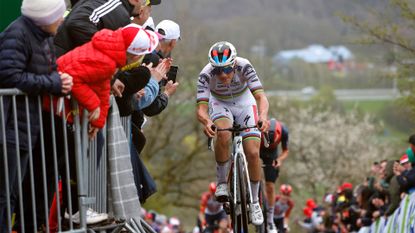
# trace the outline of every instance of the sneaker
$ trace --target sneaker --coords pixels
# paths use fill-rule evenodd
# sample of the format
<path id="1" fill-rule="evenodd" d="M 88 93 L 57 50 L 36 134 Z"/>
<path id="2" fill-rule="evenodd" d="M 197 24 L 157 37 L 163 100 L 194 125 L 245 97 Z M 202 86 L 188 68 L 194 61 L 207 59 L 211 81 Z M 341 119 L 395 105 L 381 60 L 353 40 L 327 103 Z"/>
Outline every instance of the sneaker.
<path id="1" fill-rule="evenodd" d="M 104 221 L 108 219 L 108 214 L 106 213 L 99 213 L 90 208 L 86 210 L 86 223 L 89 224 L 95 224 Z M 72 221 L 77 224 L 81 224 L 80 223 L 79 211 L 72 215 Z M 69 215 L 66 211 L 65 214 L 65 219 L 69 219 Z"/>
<path id="2" fill-rule="evenodd" d="M 257 201 L 256 203 L 252 203 L 250 204 L 250 208 L 251 220 L 253 224 L 258 226 L 262 224 L 264 220 L 263 217 L 262 210 L 259 203 Z"/>
<path id="3" fill-rule="evenodd" d="M 217 201 L 223 203 L 228 201 L 228 196 L 227 184 L 225 183 L 220 183 L 222 184 L 218 184 L 216 188 L 215 195 Z"/>
<path id="4" fill-rule="evenodd" d="M 277 231 L 276 227 L 274 223 L 268 223 L 267 228 L 267 232 L 270 233 L 278 233 L 278 229 Z"/>

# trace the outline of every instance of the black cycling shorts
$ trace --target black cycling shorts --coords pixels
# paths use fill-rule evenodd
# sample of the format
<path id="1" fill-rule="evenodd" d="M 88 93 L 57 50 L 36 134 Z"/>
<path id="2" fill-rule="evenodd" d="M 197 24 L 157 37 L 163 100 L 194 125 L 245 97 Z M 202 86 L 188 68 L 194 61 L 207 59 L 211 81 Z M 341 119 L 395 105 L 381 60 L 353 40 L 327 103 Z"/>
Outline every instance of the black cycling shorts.
<path id="1" fill-rule="evenodd" d="M 227 214 L 226 214 L 225 210 L 222 209 L 219 213 L 213 215 L 205 213 L 205 217 L 206 223 L 208 226 L 214 226 L 216 221 L 216 224 L 220 224 L 219 223 L 222 219 L 226 219 L 227 218 Z"/>
<path id="2" fill-rule="evenodd" d="M 263 169 L 266 182 L 271 182 L 275 183 L 279 175 L 279 168 L 276 168 L 272 166 L 273 162 L 278 156 L 278 151 L 277 149 L 273 150 L 265 150 L 261 149 L 260 152 L 260 156 L 263 162 L 264 169 L 263 167 Z"/>

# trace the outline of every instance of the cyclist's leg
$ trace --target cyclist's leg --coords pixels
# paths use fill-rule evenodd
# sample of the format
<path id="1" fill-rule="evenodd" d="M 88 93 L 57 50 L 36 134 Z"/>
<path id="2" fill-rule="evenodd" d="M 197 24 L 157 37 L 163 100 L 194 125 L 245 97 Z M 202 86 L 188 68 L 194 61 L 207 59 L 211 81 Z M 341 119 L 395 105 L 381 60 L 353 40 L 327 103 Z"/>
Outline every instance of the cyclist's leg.
<path id="1" fill-rule="evenodd" d="M 267 220 L 268 224 L 273 224 L 274 211 L 275 199 L 275 183 L 278 177 L 279 172 L 278 169 L 273 167 L 273 162 L 277 157 L 277 153 L 278 155 L 277 149 L 271 150 L 261 149 L 260 151 L 260 155 L 263 162 L 264 167 L 263 169 L 266 183 L 266 187 L 265 187 L 268 205 L 267 208 Z"/>
<path id="2" fill-rule="evenodd" d="M 248 164 L 249 175 L 251 182 L 251 186 L 252 192 L 253 202 L 258 202 L 259 182 L 261 179 L 261 172 L 259 152 L 260 144 L 260 137 L 261 135 L 259 130 L 255 128 L 251 128 L 240 133 L 243 139 L 243 147 L 246 157 Z M 236 109 L 232 109 L 236 112 L 234 114 L 236 123 L 242 126 L 255 126 L 257 122 L 258 115 L 257 114 L 257 108 L 255 104 L 253 104 L 251 99 L 251 105 L 247 105 L 242 107 L 240 106 Z"/>
<path id="3" fill-rule="evenodd" d="M 215 157 L 217 164 L 217 185 L 222 184 L 227 182 L 226 177 L 228 169 L 229 159 L 229 144 L 231 140 L 231 133 L 227 131 L 221 131 L 217 133 L 217 137 L 215 145 Z M 215 124 L 219 128 L 227 128 L 232 127 L 232 114 L 223 102 L 215 100 L 214 98 L 211 98 L 209 108 L 209 114 L 211 119 Z"/>
<path id="4" fill-rule="evenodd" d="M 261 171 L 259 154 L 260 142 L 260 131 L 255 128 L 242 131 L 241 135 L 243 139 L 243 147 L 248 165 L 248 168 L 251 186 L 252 202 L 250 205 L 250 210 L 251 220 L 254 225 L 259 225 L 263 223 L 263 217 L 262 210 L 259 203 L 259 189 L 261 177 Z M 251 104 L 251 105 L 241 107 L 234 111 L 237 113 L 235 115 L 235 121 L 242 126 L 252 126 L 256 125 L 257 121 L 257 110 L 256 105 L 251 102 Z M 254 99 L 251 97 L 251 101 Z"/>

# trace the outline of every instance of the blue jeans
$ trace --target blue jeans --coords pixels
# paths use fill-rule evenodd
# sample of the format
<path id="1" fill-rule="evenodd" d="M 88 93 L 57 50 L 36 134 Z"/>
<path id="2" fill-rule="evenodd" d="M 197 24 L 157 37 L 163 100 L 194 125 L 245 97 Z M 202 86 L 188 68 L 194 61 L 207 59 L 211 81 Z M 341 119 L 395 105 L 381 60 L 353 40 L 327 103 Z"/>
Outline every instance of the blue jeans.
<path id="1" fill-rule="evenodd" d="M 4 155 L 3 150 L 3 146 L 4 145 L 0 144 L 0 233 L 4 233 L 9 232 L 8 228 L 7 211 L 7 200 L 6 185 L 5 174 L 4 159 L 7 155 L 8 164 L 9 187 L 10 195 L 10 209 L 12 215 L 17 204 L 18 196 L 18 189 L 19 185 L 18 176 L 18 167 L 17 152 L 15 146 L 7 143 L 7 153 L 8 154 Z M 29 157 L 27 151 L 20 150 L 20 164 L 22 180 L 24 179 L 26 173 Z"/>

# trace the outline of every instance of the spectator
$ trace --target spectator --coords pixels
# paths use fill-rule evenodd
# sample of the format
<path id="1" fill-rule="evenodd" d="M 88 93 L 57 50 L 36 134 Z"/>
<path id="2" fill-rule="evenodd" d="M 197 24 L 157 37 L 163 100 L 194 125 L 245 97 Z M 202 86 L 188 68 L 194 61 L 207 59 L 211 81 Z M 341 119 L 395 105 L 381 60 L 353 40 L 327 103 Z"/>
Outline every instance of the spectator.
<path id="1" fill-rule="evenodd" d="M 71 94 L 77 99 L 80 105 L 86 108 L 89 112 L 89 119 L 91 123 L 90 137 L 93 138 L 98 130 L 104 126 L 109 108 L 110 86 L 110 81 L 116 69 L 143 58 L 145 54 L 152 52 L 157 47 L 158 43 L 157 35 L 151 31 L 147 31 L 135 24 L 131 24 L 121 29 L 114 31 L 105 29 L 100 31 L 95 34 L 91 41 L 69 52 L 58 59 L 59 70 L 65 71 L 71 74 L 74 78 L 74 87 Z M 126 87 L 125 91 L 129 91 L 131 94 L 144 87 L 150 78 L 151 74 L 159 74 L 161 69 L 168 69 L 165 65 L 151 73 L 147 67 L 138 67 L 141 71 L 144 81 L 140 82 L 140 79 L 127 79 L 129 85 Z"/>
<path id="2" fill-rule="evenodd" d="M 161 0 L 90 0 L 88 1 L 82 1 L 76 4 L 66 18 L 55 39 L 55 44 L 58 57 L 78 46 L 90 41 L 93 35 L 98 31 L 105 28 L 105 29 L 116 30 L 131 23 L 130 17 L 139 15 L 143 10 L 147 6 L 160 4 Z"/>
<path id="3" fill-rule="evenodd" d="M 132 115 L 132 121 L 133 125 L 132 130 L 132 139 L 135 146 L 139 154 L 140 154 L 145 145 L 146 140 L 145 136 L 142 132 L 142 124 L 144 121 L 144 114 L 148 116 L 154 116 L 160 114 L 167 106 L 169 97 L 175 93 L 179 83 L 177 82 L 168 81 L 167 84 L 164 80 L 158 84 L 160 84 L 158 95 L 150 105 L 145 107 L 139 105 Z M 162 37 L 160 41 L 160 45 L 157 53 L 158 57 L 154 55 L 148 58 L 149 61 L 156 63 L 154 60 L 158 60 L 159 58 L 163 58 L 170 57 L 173 49 L 175 48 L 177 40 L 181 39 L 180 38 L 180 28 L 178 24 L 170 20 L 163 20 L 157 25 L 156 30 Z M 165 85 L 164 92 L 161 92 L 161 88 Z"/>
<path id="4" fill-rule="evenodd" d="M 399 184 L 397 180 L 397 178 L 394 174 L 394 167 L 398 166 L 400 164 L 396 161 L 388 161 L 388 163 L 386 169 L 386 175 L 385 180 L 389 185 L 388 189 L 387 189 L 389 205 L 385 212 L 385 215 L 388 216 L 392 215 L 395 210 L 399 207 L 399 204 L 401 200 L 400 195 L 401 193 Z"/>
<path id="5" fill-rule="evenodd" d="M 56 69 L 56 59 L 53 52 L 52 38 L 56 33 L 66 9 L 65 2 L 61 0 L 24 0 L 21 9 L 22 15 L 9 25 L 7 29 L 0 34 L 0 87 L 5 88 L 17 88 L 29 95 L 29 113 L 25 109 L 25 99 L 21 97 L 16 97 L 18 134 L 19 140 L 19 151 L 16 151 L 16 142 L 13 117 L 10 117 L 12 113 L 11 97 L 4 97 L 5 127 L 6 139 L 1 138 L 0 143 L 7 142 L 7 154 L 0 152 L 0 232 L 8 232 L 11 227 L 8 223 L 6 213 L 7 203 L 4 160 L 7 155 L 11 213 L 15 209 L 17 198 L 17 188 L 20 184 L 17 178 L 17 153 L 20 153 L 20 167 L 24 178 L 29 157 L 28 153 L 33 150 L 33 146 L 37 143 L 40 128 L 36 94 L 68 94 L 72 87 L 72 77 L 65 73 L 59 74 Z M 27 131 L 27 114 L 30 114 L 30 136 Z M 28 138 L 30 138 L 31 146 Z"/>
<path id="6" fill-rule="evenodd" d="M 403 191 L 407 193 L 413 193 L 411 192 L 415 191 L 415 171 L 414 167 L 415 159 L 414 153 L 412 149 L 412 147 L 409 147 L 406 152 L 408 159 L 411 164 L 411 168 L 410 170 L 406 170 L 397 176 L 397 179 L 400 186 L 402 190 Z"/>

